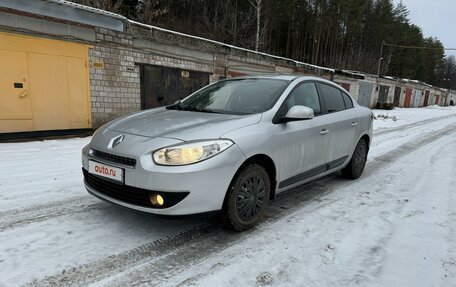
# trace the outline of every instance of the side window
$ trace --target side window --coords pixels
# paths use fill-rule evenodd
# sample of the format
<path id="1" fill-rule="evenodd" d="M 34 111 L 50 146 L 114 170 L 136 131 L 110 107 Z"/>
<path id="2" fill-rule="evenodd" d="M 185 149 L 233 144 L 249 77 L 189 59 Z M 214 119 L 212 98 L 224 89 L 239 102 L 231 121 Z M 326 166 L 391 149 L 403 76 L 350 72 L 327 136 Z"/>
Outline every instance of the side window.
<path id="1" fill-rule="evenodd" d="M 324 100 L 327 110 L 328 114 L 329 113 L 345 110 L 345 103 L 342 94 L 339 90 L 339 89 L 333 87 L 325 84 L 319 84 L 322 95 L 322 97 Z"/>
<path id="2" fill-rule="evenodd" d="M 343 92 L 342 93 L 345 104 L 345 106 L 347 109 L 352 108 L 354 107 L 353 103 L 351 99 L 348 95 Z"/>
<path id="3" fill-rule="evenodd" d="M 321 114 L 321 108 L 317 90 L 314 83 L 307 82 L 300 85 L 296 88 L 293 91 L 286 101 L 288 108 L 289 109 L 295 105 L 299 105 L 306 106 L 313 109 L 315 115 Z"/>

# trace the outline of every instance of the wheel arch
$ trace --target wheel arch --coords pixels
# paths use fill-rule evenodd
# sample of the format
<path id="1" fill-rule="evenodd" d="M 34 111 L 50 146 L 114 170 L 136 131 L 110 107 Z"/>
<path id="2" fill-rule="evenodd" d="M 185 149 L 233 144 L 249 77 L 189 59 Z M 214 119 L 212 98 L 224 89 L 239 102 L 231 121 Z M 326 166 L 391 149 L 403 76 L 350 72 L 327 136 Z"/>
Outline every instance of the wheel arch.
<path id="1" fill-rule="evenodd" d="M 268 156 L 264 154 L 257 154 L 250 157 L 243 162 L 237 170 L 230 182 L 229 188 L 231 188 L 234 181 L 241 171 L 246 167 L 250 165 L 257 164 L 261 165 L 267 172 L 269 176 L 270 182 L 270 195 L 269 199 L 273 199 L 275 196 L 277 181 L 276 176 L 277 178 L 277 173 L 275 164 L 273 160 Z M 227 190 L 224 201 L 223 205 L 225 206 L 227 200 L 227 196 L 230 190 Z"/>
<path id="2" fill-rule="evenodd" d="M 361 136 L 360 140 L 362 139 L 366 142 L 368 151 L 369 151 L 371 142 L 371 139 L 369 135 L 367 134 L 363 134 L 365 135 Z"/>

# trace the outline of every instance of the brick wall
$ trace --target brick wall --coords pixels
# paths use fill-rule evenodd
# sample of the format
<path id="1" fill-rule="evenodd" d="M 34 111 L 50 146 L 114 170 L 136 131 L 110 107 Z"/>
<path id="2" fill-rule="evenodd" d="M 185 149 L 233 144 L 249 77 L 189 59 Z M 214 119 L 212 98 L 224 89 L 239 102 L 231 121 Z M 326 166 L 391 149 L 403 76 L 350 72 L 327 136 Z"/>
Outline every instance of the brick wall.
<path id="1" fill-rule="evenodd" d="M 139 67 L 135 65 L 134 53 L 132 50 L 132 36 L 125 33 L 117 32 L 100 28 L 96 30 L 96 43 L 92 49 L 89 49 L 90 72 L 91 94 L 91 107 L 93 123 L 93 127 L 97 127 L 110 120 L 118 116 L 139 110 L 141 102 L 140 99 L 140 86 Z"/>
<path id="2" fill-rule="evenodd" d="M 207 72 L 212 74 L 211 79 L 216 80 L 220 75 L 214 75 L 214 54 L 205 52 L 201 56 L 201 51 L 195 50 L 196 55 L 192 55 L 192 49 L 183 47 L 179 48 L 169 44 L 147 40 L 142 42 L 142 37 L 135 39 L 140 41 L 134 43 L 133 34 L 113 31 L 101 28 L 96 28 L 96 43 L 89 51 L 91 95 L 91 106 L 93 127 L 96 128 L 110 120 L 122 115 L 141 110 L 140 71 L 140 64 L 148 64 Z M 176 54 L 176 50 L 182 54 Z M 190 62 L 189 58 L 195 59 Z"/>

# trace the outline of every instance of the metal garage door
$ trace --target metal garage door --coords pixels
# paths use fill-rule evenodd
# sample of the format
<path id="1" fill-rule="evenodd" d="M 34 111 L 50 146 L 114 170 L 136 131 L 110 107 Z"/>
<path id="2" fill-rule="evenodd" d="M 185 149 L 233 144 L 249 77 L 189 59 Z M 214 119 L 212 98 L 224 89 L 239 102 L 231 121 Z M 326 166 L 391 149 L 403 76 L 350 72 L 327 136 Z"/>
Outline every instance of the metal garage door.
<path id="1" fill-rule="evenodd" d="M 415 90 L 414 100 L 413 103 L 413 107 L 418 107 L 420 106 L 420 102 L 422 94 L 422 91 L 420 90 Z"/>
<path id="2" fill-rule="evenodd" d="M 394 96 L 394 100 L 393 102 L 395 107 L 399 107 L 400 105 L 401 89 L 401 87 L 400 86 L 396 86 L 395 89 Z"/>
<path id="3" fill-rule="evenodd" d="M 0 50 L 0 61 L 1 65 L 0 72 L 0 120 L 32 120 L 32 111 L 30 97 L 27 95 L 29 90 L 27 57 L 26 53 L 22 52 L 9 51 L 5 50 Z"/>
<path id="4" fill-rule="evenodd" d="M 404 107 L 410 107 L 411 105 L 412 98 L 413 92 L 412 94 L 413 90 L 411 88 L 407 88 L 406 91 L 404 102 Z"/>
<path id="5" fill-rule="evenodd" d="M 185 97 L 209 83 L 209 73 L 195 71 L 191 71 L 173 68 L 149 65 L 141 65 L 141 103 L 142 109 L 145 109 L 157 107 L 174 103 L 176 101 Z"/>
<path id="6" fill-rule="evenodd" d="M 378 104 L 382 104 L 387 103 L 389 90 L 389 86 L 381 85 L 380 86 L 378 100 L 377 102 Z"/>
<path id="7" fill-rule="evenodd" d="M 359 104 L 366 107 L 370 107 L 372 93 L 373 89 L 373 84 L 371 83 L 359 81 L 359 91 L 358 100 L 357 100 Z"/>
<path id="8" fill-rule="evenodd" d="M 425 96 L 423 106 L 428 106 L 429 104 L 429 97 L 430 93 L 429 90 L 426 90 L 425 92 Z"/>
<path id="9" fill-rule="evenodd" d="M 11 132 L 40 131 L 91 128 L 90 100 L 89 87 L 89 72 L 87 60 L 89 46 L 75 43 L 12 34 L 0 33 L 0 62 L 3 66 L 0 70 L 0 133 Z"/>

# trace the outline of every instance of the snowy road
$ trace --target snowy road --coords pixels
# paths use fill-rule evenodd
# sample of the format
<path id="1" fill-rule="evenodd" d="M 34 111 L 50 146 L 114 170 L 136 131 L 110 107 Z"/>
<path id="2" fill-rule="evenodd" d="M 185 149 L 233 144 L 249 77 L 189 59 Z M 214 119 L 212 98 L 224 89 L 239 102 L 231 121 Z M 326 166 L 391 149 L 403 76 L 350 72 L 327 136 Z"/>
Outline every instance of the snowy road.
<path id="1" fill-rule="evenodd" d="M 358 181 L 347 181 L 335 174 L 287 192 L 272 202 L 264 222 L 252 230 L 239 234 L 221 230 L 214 214 L 172 219 L 131 212 L 100 201 L 88 195 L 82 187 L 79 151 L 90 139 L 73 139 L 0 145 L 0 286 L 41 285 L 96 286 L 156 285 L 171 286 L 244 286 L 263 285 L 300 286 L 456 286 L 456 196 L 453 191 L 456 184 L 456 109 L 398 109 L 388 112 L 396 121 L 389 118 L 375 121 L 374 140 L 364 175 Z"/>

